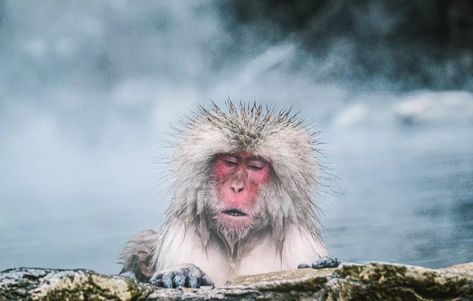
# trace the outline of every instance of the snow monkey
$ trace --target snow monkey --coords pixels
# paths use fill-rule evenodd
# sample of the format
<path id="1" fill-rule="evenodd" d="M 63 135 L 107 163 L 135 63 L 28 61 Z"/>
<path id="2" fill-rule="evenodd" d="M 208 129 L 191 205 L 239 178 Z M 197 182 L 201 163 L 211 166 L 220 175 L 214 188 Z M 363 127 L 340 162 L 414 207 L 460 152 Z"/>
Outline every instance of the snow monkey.
<path id="1" fill-rule="evenodd" d="M 158 232 L 150 230 L 141 233 L 128 243 L 122 254 L 123 272 L 132 272 L 139 281 L 148 281 L 161 287 L 199 287 L 203 285 L 223 284 L 230 276 L 268 272 L 311 266 L 303 263 L 312 262 L 313 268 L 336 266 L 340 263 L 339 259 L 327 257 L 327 250 L 320 236 L 313 193 L 318 171 L 317 146 L 313 133 L 296 114 L 291 114 L 289 110 L 280 111 L 254 104 L 242 104 L 238 106 L 228 101 L 224 109 L 214 104 L 207 107 L 201 106 L 192 117 L 187 119 L 179 131 L 180 138 L 171 161 L 172 197 L 162 229 Z"/>

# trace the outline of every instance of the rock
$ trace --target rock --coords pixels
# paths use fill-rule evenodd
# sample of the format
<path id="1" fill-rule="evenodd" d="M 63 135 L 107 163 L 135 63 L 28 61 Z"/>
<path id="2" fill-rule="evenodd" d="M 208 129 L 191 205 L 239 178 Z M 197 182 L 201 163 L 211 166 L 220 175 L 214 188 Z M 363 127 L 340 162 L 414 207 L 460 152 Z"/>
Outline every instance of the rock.
<path id="1" fill-rule="evenodd" d="M 0 272 L 0 300 L 257 300 L 382 300 L 473 300 L 473 262 L 438 270 L 412 266 L 383 263 L 369 263 L 367 264 L 344 264 L 337 268 L 316 270 L 310 269 L 303 269 L 236 277 L 227 282 L 225 286 L 215 288 L 205 287 L 198 289 L 162 289 L 121 276 L 101 275 L 89 270 L 69 270 L 26 268 L 16 268 Z"/>

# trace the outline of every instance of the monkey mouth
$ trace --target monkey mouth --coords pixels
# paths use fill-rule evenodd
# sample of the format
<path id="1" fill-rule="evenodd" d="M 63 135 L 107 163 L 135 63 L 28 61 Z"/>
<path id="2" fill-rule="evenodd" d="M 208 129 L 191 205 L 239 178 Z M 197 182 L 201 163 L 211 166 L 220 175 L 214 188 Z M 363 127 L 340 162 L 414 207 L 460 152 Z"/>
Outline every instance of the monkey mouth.
<path id="1" fill-rule="evenodd" d="M 235 208 L 230 208 L 222 210 L 217 214 L 216 219 L 218 227 L 223 233 L 230 234 L 234 234 L 238 236 L 242 235 L 244 233 L 252 227 L 253 221 L 251 215 L 239 209 Z"/>
<path id="2" fill-rule="evenodd" d="M 232 209 L 223 210 L 222 213 L 228 215 L 235 217 L 240 217 L 249 216 L 246 213 L 240 210 L 235 208 L 230 208 Z"/>

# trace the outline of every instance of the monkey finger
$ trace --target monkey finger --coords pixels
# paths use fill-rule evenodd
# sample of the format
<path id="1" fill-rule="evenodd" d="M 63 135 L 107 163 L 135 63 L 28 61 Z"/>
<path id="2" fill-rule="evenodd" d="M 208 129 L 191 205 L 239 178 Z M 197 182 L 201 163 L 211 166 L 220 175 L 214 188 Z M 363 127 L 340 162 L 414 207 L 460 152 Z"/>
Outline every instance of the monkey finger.
<path id="1" fill-rule="evenodd" d="M 310 264 L 302 263 L 297 266 L 298 269 L 311 268 L 312 266 Z"/>
<path id="2" fill-rule="evenodd" d="M 187 279 L 187 287 L 192 288 L 200 288 L 201 282 L 200 284 L 200 279 L 201 278 L 190 275 L 189 276 Z"/>
<path id="3" fill-rule="evenodd" d="M 337 258 L 333 257 L 324 257 L 317 260 L 312 263 L 312 268 L 316 269 L 327 268 L 334 268 L 340 265 L 341 264 L 341 260 Z"/>
<path id="4" fill-rule="evenodd" d="M 181 270 L 176 271 L 172 279 L 173 285 L 173 287 L 177 288 L 184 287 L 186 283 L 186 275 L 185 271 L 181 269 Z"/>
<path id="5" fill-rule="evenodd" d="M 163 277 L 162 273 L 156 273 L 150 278 L 149 282 L 154 285 L 161 287 L 163 286 L 162 275 Z"/>
<path id="6" fill-rule="evenodd" d="M 204 286 L 212 286 L 212 287 L 214 286 L 214 282 L 211 279 L 207 274 L 203 273 L 202 276 L 201 281 L 201 285 Z"/>
<path id="7" fill-rule="evenodd" d="M 171 272 L 164 272 L 162 278 L 162 287 L 167 288 L 173 288 L 173 273 Z"/>
<path id="8" fill-rule="evenodd" d="M 202 272 L 198 269 L 194 267 L 190 267 L 187 274 L 187 286 L 193 288 L 199 288 L 201 285 L 201 280 Z"/>

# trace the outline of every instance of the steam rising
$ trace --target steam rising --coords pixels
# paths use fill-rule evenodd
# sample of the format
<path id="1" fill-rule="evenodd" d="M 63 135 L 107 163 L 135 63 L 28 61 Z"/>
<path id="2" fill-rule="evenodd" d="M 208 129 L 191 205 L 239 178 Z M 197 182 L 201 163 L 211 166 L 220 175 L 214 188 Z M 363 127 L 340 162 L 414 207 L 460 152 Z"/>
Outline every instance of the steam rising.
<path id="1" fill-rule="evenodd" d="M 163 167 L 154 163 L 170 151 L 162 146 L 162 140 L 169 139 L 169 126 L 200 103 L 244 100 L 275 104 L 279 107 L 293 107 L 322 132 L 321 139 L 326 143 L 327 164 L 341 180 L 330 184 L 337 193 L 325 195 L 322 201 L 326 239 L 334 254 L 349 260 L 387 260 L 438 266 L 473 259 L 469 253 L 473 231 L 473 193 L 473 93 L 465 91 L 439 91 L 416 90 L 404 93 L 392 92 L 392 83 L 379 81 L 374 90 L 357 89 L 356 85 L 324 80 L 324 75 L 344 64 L 351 48 L 341 39 L 326 60 L 309 57 L 295 41 L 243 43 L 229 34 L 214 2 L 187 1 L 142 3 L 117 0 L 96 2 L 56 1 L 0 1 L 0 213 L 0 269 L 16 266 L 84 267 L 103 272 L 117 272 L 116 259 L 123 243 L 134 233 L 145 228 L 158 226 L 169 201 L 157 179 Z M 366 244 L 375 238 L 378 244 L 367 250 Z M 427 254 L 434 244 L 439 254 Z M 238 56 L 232 46 L 243 51 Z M 393 245 L 392 236 L 401 241 Z"/>

